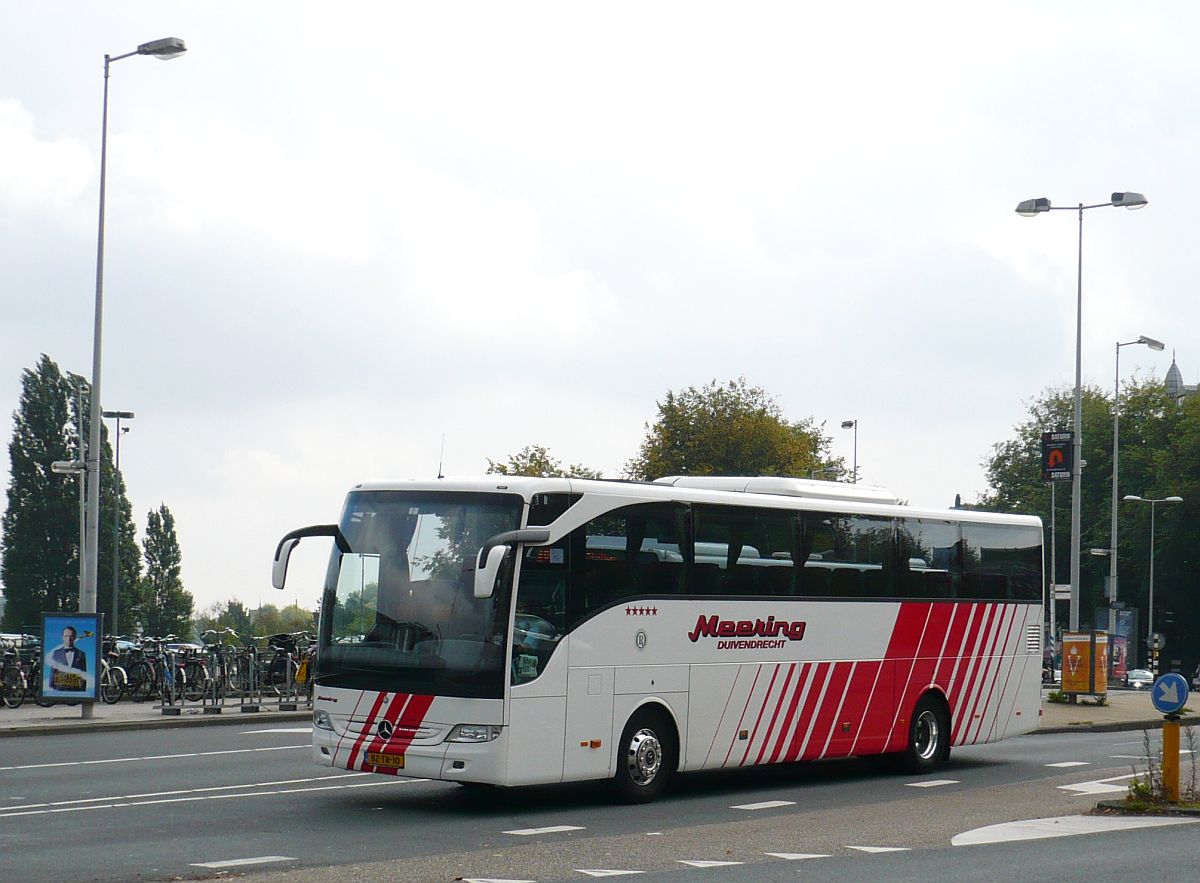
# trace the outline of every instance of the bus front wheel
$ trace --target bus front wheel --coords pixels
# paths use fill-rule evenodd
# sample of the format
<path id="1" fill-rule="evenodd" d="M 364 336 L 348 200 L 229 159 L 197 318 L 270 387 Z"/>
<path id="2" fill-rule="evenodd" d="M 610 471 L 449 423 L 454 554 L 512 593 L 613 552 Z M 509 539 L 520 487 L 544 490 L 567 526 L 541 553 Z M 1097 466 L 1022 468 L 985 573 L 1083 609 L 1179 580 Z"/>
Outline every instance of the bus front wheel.
<path id="1" fill-rule="evenodd" d="M 625 727 L 618 748 L 617 767 L 613 782 L 619 799 L 627 803 L 641 803 L 653 801 L 663 794 L 677 765 L 677 750 L 674 730 L 665 714 L 653 709 L 642 709 L 634 714 Z"/>
<path id="2" fill-rule="evenodd" d="M 910 724 L 908 747 L 903 757 L 905 769 L 912 773 L 929 773 L 949 758 L 951 736 L 949 716 L 943 703 L 934 694 L 927 694 L 920 699 L 914 710 Z"/>

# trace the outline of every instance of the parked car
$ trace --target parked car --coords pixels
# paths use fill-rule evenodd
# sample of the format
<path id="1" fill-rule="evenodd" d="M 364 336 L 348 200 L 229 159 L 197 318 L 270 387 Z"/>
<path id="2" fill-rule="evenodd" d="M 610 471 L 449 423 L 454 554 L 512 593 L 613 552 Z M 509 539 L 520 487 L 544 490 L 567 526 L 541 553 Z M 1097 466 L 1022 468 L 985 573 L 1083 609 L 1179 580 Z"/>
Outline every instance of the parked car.
<path id="1" fill-rule="evenodd" d="M 1154 676 L 1149 670 L 1141 669 L 1133 669 L 1128 672 L 1125 679 L 1126 686 L 1136 689 L 1141 689 L 1151 686 L 1154 682 Z"/>

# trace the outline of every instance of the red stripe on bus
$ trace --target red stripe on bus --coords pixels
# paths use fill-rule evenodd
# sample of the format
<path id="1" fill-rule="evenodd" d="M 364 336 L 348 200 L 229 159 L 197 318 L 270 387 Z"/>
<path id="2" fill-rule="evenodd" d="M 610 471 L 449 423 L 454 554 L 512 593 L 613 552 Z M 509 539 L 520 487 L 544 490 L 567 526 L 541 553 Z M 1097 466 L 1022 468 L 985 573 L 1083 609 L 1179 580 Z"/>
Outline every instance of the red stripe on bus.
<path id="1" fill-rule="evenodd" d="M 769 758 L 769 763 L 775 763 L 779 758 L 784 746 L 797 722 L 796 717 L 799 703 L 813 668 L 812 663 L 805 663 L 801 669 L 796 682 L 789 705 L 784 717 L 784 723 L 779 729 L 773 750 Z"/>
<path id="2" fill-rule="evenodd" d="M 835 713 L 840 704 L 853 664 L 844 660 L 833 664 L 824 695 L 808 741 L 801 755 L 801 759 L 820 758 L 828 741 L 827 737 L 832 728 Z"/>
<path id="3" fill-rule="evenodd" d="M 977 693 L 980 672 L 986 653 L 986 648 L 992 643 L 991 638 L 997 626 L 998 604 L 988 604 L 980 639 L 973 645 L 969 661 L 970 669 L 963 688 L 961 707 L 962 713 L 952 728 L 952 744 L 966 744 L 961 740 L 965 735 L 964 727 L 970 720 L 975 704 L 974 700 Z"/>
<path id="4" fill-rule="evenodd" d="M 783 759 L 789 762 L 798 759 L 803 748 L 808 734 L 812 728 L 815 710 L 832 667 L 831 663 L 819 663 L 814 666 L 812 679 L 798 723 L 788 749 Z"/>
<path id="5" fill-rule="evenodd" d="M 1017 605 L 1004 605 L 1003 615 L 1008 621 L 1007 629 L 1002 623 L 998 630 L 991 657 L 988 661 L 989 678 L 985 676 L 985 684 L 981 686 L 980 693 L 976 700 L 977 707 L 986 687 L 988 697 L 984 700 L 979 721 L 974 724 L 974 736 L 970 737 L 970 728 L 968 728 L 968 737 L 972 743 L 978 742 L 987 714 L 995 709 L 992 700 L 1005 660 L 1009 655 L 1013 629 L 1016 623 Z M 1003 641 L 999 640 L 1003 633 Z"/>
<path id="6" fill-rule="evenodd" d="M 896 750 L 902 750 L 907 744 L 908 723 L 901 724 L 901 718 L 908 713 L 904 703 L 907 696 L 907 686 L 910 680 L 918 651 L 924 637 L 929 618 L 932 613 L 933 603 L 904 603 L 898 619 L 894 639 L 889 648 L 889 655 L 893 662 L 893 704 L 889 734 L 889 746 L 896 745 Z"/>
<path id="7" fill-rule="evenodd" d="M 782 664 L 776 664 L 770 683 L 768 685 L 766 695 L 759 709 L 755 724 L 751 734 L 742 758 L 738 765 L 745 765 L 749 753 L 756 740 L 759 727 L 767 706 L 773 693 L 773 689 L 777 676 Z"/>
<path id="8" fill-rule="evenodd" d="M 411 698 L 410 694 L 396 693 L 382 718 L 394 725 L 401 712 Z M 363 770 L 374 769 L 374 765 L 368 763 L 365 758 L 369 753 L 381 751 L 388 741 L 382 738 L 376 729 L 375 735 L 363 751 L 359 769 Z"/>
<path id="9" fill-rule="evenodd" d="M 963 605 L 970 610 L 970 618 L 960 654 L 956 662 L 951 680 L 949 700 L 952 724 L 952 744 L 955 744 L 953 734 L 957 732 L 958 726 L 963 716 L 964 696 L 972 661 L 972 656 L 980 640 L 980 633 L 983 628 L 988 611 L 984 604 Z"/>
<path id="10" fill-rule="evenodd" d="M 779 718 L 780 711 L 790 695 L 789 688 L 796 671 L 797 663 L 791 663 L 779 694 L 768 728 L 764 733 L 762 742 L 755 760 L 755 764 L 761 763 L 771 739 L 771 735 L 775 730 L 775 726 Z"/>
<path id="11" fill-rule="evenodd" d="M 371 710 L 362 728 L 353 745 L 346 765 L 346 769 L 354 769 L 354 765 L 364 740 L 368 737 L 375 719 L 387 696 L 387 692 L 382 692 L 376 697 Z"/>
<path id="12" fill-rule="evenodd" d="M 871 697 L 881 669 L 883 665 L 882 661 L 870 661 L 857 664 L 841 708 L 838 712 L 835 721 L 834 739 L 841 742 L 837 755 L 847 756 L 852 753 L 852 749 L 867 726 L 866 708 Z M 842 735 L 840 728 L 841 724 L 849 722 L 853 736 L 847 735 L 839 740 Z M 872 745 L 872 751 L 877 750 L 877 746 Z"/>

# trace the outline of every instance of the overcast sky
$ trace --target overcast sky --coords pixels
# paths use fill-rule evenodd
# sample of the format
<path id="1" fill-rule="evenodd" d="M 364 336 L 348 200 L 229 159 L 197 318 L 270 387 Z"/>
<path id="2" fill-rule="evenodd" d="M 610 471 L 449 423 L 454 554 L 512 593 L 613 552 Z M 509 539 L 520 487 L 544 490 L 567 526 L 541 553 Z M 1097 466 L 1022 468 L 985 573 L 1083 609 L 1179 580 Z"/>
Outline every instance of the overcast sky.
<path id="1" fill-rule="evenodd" d="M 1012 211 L 1021 198 L 1048 196 L 1055 205 L 1104 202 L 1115 189 L 1145 192 L 1146 210 L 1093 209 L 1084 221 L 1083 380 L 1112 390 L 1114 342 L 1145 334 L 1166 341 L 1166 353 L 1125 348 L 1121 375 L 1164 377 L 1174 348 L 1186 383 L 1200 380 L 1200 301 L 1191 290 L 1200 149 L 1200 11 L 1186 3 L 868 3 L 338 4 L 245 2 L 0 3 L 0 415 L 17 409 L 21 373 L 46 352 L 64 369 L 90 375 L 103 59 L 163 36 L 183 37 L 190 51 L 170 63 L 134 56 L 111 66 L 102 405 L 138 414 L 122 444 L 122 466 L 140 532 L 150 509 L 165 501 L 177 518 L 186 584 L 201 608 L 234 595 L 249 604 L 315 602 L 325 542 L 302 545 L 286 592 L 270 589 L 269 562 L 279 536 L 295 526 L 332 521 L 356 481 L 435 476 L 444 434 L 446 475 L 475 475 L 529 443 L 618 477 L 667 391 L 742 376 L 771 393 L 788 418 L 824 421 L 836 454 L 852 460 L 852 434 L 838 425 L 856 417 L 861 477 L 921 506 L 974 500 L 987 488 L 981 463 L 1044 389 L 1074 383 L 1077 224 L 1069 211 L 1023 219 Z"/>

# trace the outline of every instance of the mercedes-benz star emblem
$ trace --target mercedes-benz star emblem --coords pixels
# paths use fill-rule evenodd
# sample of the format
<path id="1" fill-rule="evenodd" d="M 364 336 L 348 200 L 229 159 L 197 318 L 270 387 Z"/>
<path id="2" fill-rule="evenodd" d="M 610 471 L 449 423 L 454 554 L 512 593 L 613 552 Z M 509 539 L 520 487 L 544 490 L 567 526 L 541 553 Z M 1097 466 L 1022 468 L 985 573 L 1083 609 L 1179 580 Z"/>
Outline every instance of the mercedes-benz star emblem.
<path id="1" fill-rule="evenodd" d="M 389 740 L 392 738 L 394 731 L 394 726 L 392 722 L 387 720 L 383 720 L 378 724 L 377 731 L 378 736 L 385 740 Z"/>

